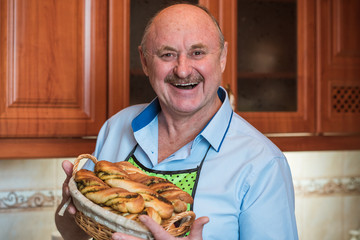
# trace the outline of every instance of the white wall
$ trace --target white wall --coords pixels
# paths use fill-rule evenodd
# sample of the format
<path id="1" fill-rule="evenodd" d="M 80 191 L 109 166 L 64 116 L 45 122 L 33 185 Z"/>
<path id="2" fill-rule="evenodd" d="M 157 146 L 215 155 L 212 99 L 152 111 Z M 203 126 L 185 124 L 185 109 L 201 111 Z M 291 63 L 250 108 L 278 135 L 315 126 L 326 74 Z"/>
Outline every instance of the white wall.
<path id="1" fill-rule="evenodd" d="M 360 150 L 358 151 L 335 151 L 313 152 L 286 152 L 292 171 L 296 195 L 296 211 L 300 240 L 350 240 L 349 229 L 360 229 Z M 34 240 L 51 240 L 51 234 L 55 231 L 54 216 L 55 209 L 60 200 L 62 183 L 65 176 L 61 168 L 61 162 L 65 159 L 31 159 L 29 160 L 0 160 L 0 224 L 1 228 L 0 239 L 13 240 L 21 239 Z"/>

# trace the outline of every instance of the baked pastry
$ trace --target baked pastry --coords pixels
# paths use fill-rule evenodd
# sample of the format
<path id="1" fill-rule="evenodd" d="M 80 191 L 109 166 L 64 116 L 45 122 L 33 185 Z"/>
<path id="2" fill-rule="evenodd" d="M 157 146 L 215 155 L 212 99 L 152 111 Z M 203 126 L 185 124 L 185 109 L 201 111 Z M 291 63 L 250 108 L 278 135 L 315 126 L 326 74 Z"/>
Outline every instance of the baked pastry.
<path id="1" fill-rule="evenodd" d="M 145 202 L 145 207 L 150 207 L 156 210 L 162 219 L 167 219 L 171 217 L 174 211 L 174 208 L 170 201 L 162 197 L 153 190 L 145 185 L 138 182 L 134 181 L 129 178 L 122 175 L 123 170 L 118 167 L 118 172 L 115 170 L 116 166 L 115 164 L 110 162 L 104 161 L 99 161 L 95 166 L 95 174 L 102 180 L 111 187 L 122 188 L 132 192 L 140 194 L 143 198 Z"/>
<path id="2" fill-rule="evenodd" d="M 129 175 L 131 176 L 133 174 L 145 174 L 142 170 L 134 166 L 134 165 L 127 161 L 120 161 L 122 162 L 118 162 L 114 163 L 116 166 L 120 168 L 124 171 Z"/>
<path id="3" fill-rule="evenodd" d="M 187 210 L 187 204 L 192 204 L 193 200 L 192 196 L 178 187 L 174 184 L 167 180 L 166 179 L 154 176 L 150 176 L 143 174 L 142 175 L 138 174 L 133 174 L 135 175 L 130 175 L 131 179 L 132 179 L 145 185 L 156 192 L 161 196 L 167 199 L 173 204 L 175 212 L 179 213 Z"/>
<path id="4" fill-rule="evenodd" d="M 116 163 L 114 163 L 103 160 L 104 161 L 98 161 L 95 165 L 95 167 L 94 171 L 96 175 L 96 176 L 105 181 L 105 180 L 110 179 L 130 179 L 128 173 L 122 169 L 117 166 Z"/>
<path id="5" fill-rule="evenodd" d="M 74 203 L 78 208 L 75 219 L 77 224 L 91 236 L 101 239 L 109 239 L 114 231 L 128 232 L 127 228 L 137 232 L 137 228 L 132 221 L 127 221 L 126 218 L 136 221 L 141 225 L 139 218 L 142 214 L 147 214 L 164 228 L 170 234 L 176 237 L 188 232 L 196 216 L 194 212 L 190 211 L 185 211 L 178 214 L 174 209 L 174 204 L 161 196 L 162 192 L 154 187 L 156 183 L 171 183 L 161 178 L 147 176 L 144 172 L 127 162 L 117 163 L 112 163 L 105 161 L 98 161 L 95 157 L 90 154 L 80 154 L 74 162 L 73 173 L 73 177 L 70 182 L 70 188 Z M 85 158 L 92 160 L 95 165 L 97 175 L 93 172 L 86 170 L 77 170 L 80 160 Z M 84 199 L 83 195 L 102 208 L 115 214 L 111 214 L 103 213 L 100 208 L 87 201 L 84 206 L 82 203 Z M 148 186 L 135 180 L 140 181 L 138 177 L 147 181 Z M 64 212 L 71 199 L 60 210 Z M 147 238 L 151 237 L 151 233 L 147 231 Z M 115 187 L 115 184 L 119 186 L 123 186 L 123 188 Z M 116 217 L 117 214 L 123 217 Z M 143 237 L 142 232 L 139 236 Z M 114 222 L 117 226 L 113 226 Z"/>
<path id="6" fill-rule="evenodd" d="M 174 211 L 178 213 L 183 212 L 187 210 L 187 204 L 191 204 L 193 203 L 193 199 L 190 194 L 182 190 L 174 184 L 172 183 L 165 182 L 161 183 L 156 183 L 149 186 L 152 190 L 156 191 L 159 195 L 165 198 L 170 201 L 173 205 L 174 207 Z"/>
<path id="7" fill-rule="evenodd" d="M 144 200 L 139 194 L 132 192 L 126 190 L 121 188 L 112 188 L 98 178 L 93 172 L 83 169 L 82 169 L 75 173 L 75 181 L 77 184 L 79 191 L 86 197 L 95 203 L 104 206 L 112 207 L 111 208 L 120 212 L 138 213 L 144 210 Z"/>

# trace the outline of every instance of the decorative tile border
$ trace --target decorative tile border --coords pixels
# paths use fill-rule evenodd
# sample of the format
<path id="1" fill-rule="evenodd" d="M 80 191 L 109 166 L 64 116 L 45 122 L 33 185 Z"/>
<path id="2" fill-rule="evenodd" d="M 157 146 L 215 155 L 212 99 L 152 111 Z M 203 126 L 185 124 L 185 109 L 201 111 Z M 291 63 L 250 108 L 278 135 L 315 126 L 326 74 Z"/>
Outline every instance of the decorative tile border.
<path id="1" fill-rule="evenodd" d="M 43 208 L 52 207 L 57 206 L 57 201 L 61 195 L 61 191 L 45 190 L 18 190 L 16 191 L 4 192 L 0 192 L 0 211 L 4 210 L 15 209 Z"/>
<path id="2" fill-rule="evenodd" d="M 0 212 L 5 210 L 18 209 L 46 208 L 51 207 L 55 207 L 58 205 L 61 198 L 61 190 L 17 190 L 15 191 L 0 192 Z M 321 195 L 344 194 L 360 194 L 360 177 L 347 177 L 342 178 L 327 178 L 305 179 L 294 179 L 294 187 L 296 195 Z"/>
<path id="3" fill-rule="evenodd" d="M 294 179 L 294 187 L 296 195 L 313 195 L 315 194 L 320 195 L 343 194 L 360 194 L 360 177 L 345 177 L 343 178 L 326 178 L 306 179 L 298 180 Z"/>

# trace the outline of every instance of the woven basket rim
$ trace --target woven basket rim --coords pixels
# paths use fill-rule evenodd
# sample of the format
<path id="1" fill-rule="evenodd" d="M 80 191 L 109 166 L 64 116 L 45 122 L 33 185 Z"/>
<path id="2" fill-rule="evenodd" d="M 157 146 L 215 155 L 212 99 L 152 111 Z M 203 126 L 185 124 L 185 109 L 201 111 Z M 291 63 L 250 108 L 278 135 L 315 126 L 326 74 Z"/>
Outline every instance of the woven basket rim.
<path id="1" fill-rule="evenodd" d="M 78 190 L 73 175 L 69 182 L 69 187 L 73 202 L 78 211 L 80 211 L 86 216 L 92 219 L 100 224 L 105 226 L 117 232 L 121 232 L 142 238 L 147 239 L 153 239 L 152 233 L 146 228 L 135 221 L 126 218 L 120 215 L 111 212 L 104 209 L 87 198 Z"/>

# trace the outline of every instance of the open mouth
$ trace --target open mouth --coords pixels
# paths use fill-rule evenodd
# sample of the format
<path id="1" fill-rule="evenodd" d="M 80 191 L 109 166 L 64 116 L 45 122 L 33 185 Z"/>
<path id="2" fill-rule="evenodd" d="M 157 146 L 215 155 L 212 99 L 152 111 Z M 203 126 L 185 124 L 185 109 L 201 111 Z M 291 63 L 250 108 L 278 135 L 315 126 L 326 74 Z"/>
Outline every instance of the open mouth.
<path id="1" fill-rule="evenodd" d="M 174 84 L 172 85 L 180 89 L 191 89 L 195 88 L 198 84 L 199 83 L 186 83 L 180 84 L 182 83 L 176 83 L 178 84 Z"/>
<path id="2" fill-rule="evenodd" d="M 177 75 L 173 74 L 168 74 L 165 79 L 165 83 L 171 84 L 173 86 L 179 89 L 185 90 L 189 90 L 193 89 L 199 85 L 200 83 L 204 81 L 204 77 L 199 74 L 193 74 L 185 78 L 179 78 Z"/>

